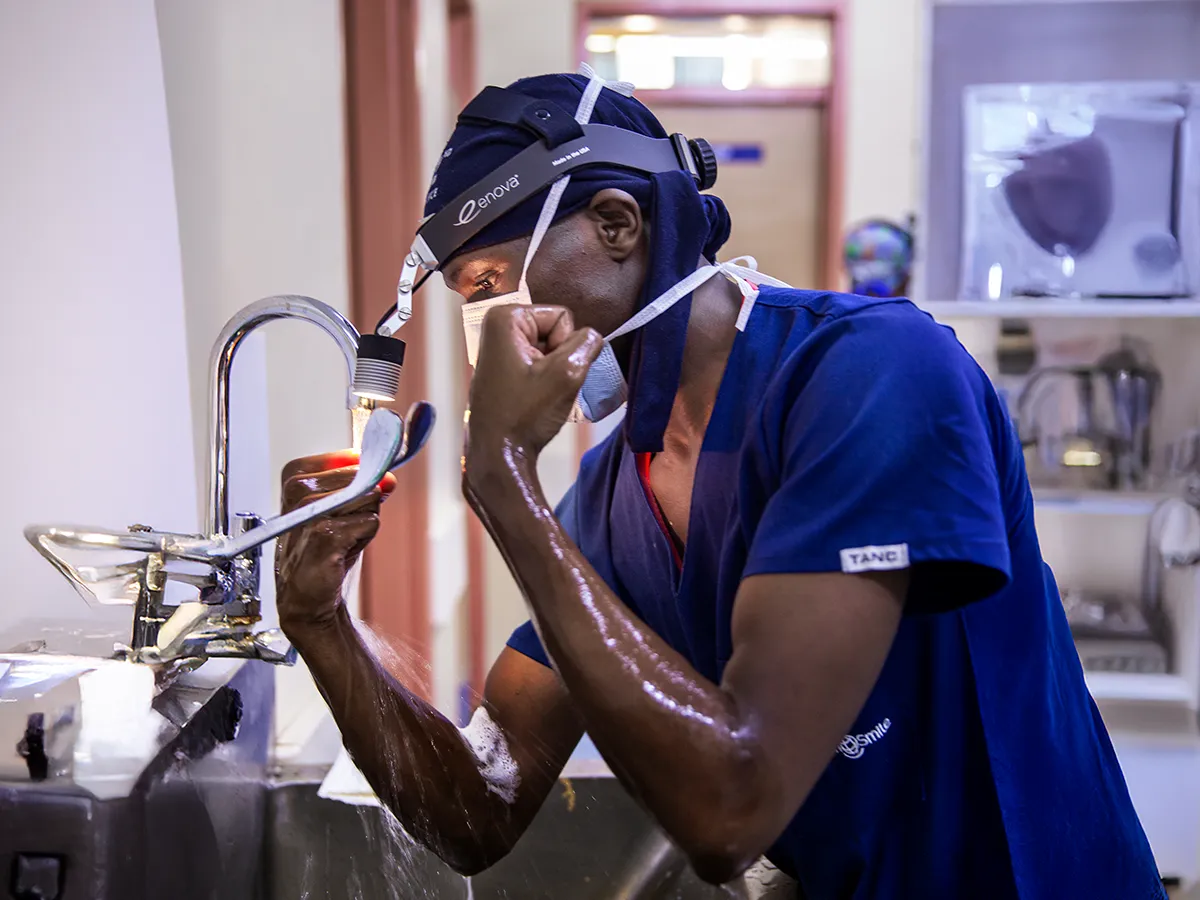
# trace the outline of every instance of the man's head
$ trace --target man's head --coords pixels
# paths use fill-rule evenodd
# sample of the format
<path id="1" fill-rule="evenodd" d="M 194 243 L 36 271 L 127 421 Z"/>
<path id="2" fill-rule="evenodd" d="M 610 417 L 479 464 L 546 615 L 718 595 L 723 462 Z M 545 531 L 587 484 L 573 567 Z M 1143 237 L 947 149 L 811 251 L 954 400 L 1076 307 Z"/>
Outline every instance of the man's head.
<path id="1" fill-rule="evenodd" d="M 573 168 L 556 207 L 552 222 L 530 261 L 525 283 L 533 302 L 566 306 L 577 323 L 608 335 L 646 304 L 691 273 L 702 256 L 711 260 L 729 235 L 730 222 L 721 200 L 700 194 L 693 174 L 681 167 L 647 173 L 607 163 Z M 545 188 L 502 214 L 459 247 L 441 266 L 447 284 L 468 302 L 488 300 L 518 290 L 532 236 L 551 188 Z M 660 439 L 677 385 L 691 300 L 684 300 L 614 348 L 630 383 L 630 418 L 646 420 L 645 435 L 651 445 Z M 540 139 L 525 127 L 469 111 L 460 119 L 431 182 L 424 213 L 429 217 L 494 173 L 501 187 L 511 179 L 507 163 Z M 632 98 L 607 88 L 599 92 L 589 123 L 619 128 L 669 144 L 667 132 L 649 110 Z M 534 110 L 556 109 L 571 121 L 590 82 L 586 76 L 551 75 L 518 81 L 507 90 L 544 103 Z M 463 208 L 471 222 L 476 205 L 469 201 Z"/>
<path id="2" fill-rule="evenodd" d="M 592 327 L 603 335 L 611 332 L 636 313 L 643 290 L 650 249 L 648 229 L 641 206 L 631 194 L 619 188 L 604 188 L 596 192 L 584 207 L 560 219 L 549 229 L 531 261 L 526 280 L 533 302 L 565 306 L 570 310 L 578 327 Z M 446 284 L 467 302 L 477 302 L 517 290 L 531 239 L 528 235 L 458 253 L 443 269 Z"/>

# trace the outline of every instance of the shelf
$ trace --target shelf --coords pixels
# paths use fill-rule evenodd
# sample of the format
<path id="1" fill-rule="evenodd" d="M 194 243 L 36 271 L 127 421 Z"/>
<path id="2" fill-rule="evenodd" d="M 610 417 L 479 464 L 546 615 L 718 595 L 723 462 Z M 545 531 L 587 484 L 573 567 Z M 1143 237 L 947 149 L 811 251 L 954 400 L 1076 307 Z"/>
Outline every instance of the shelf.
<path id="1" fill-rule="evenodd" d="M 1106 491 L 1089 491 L 1083 492 L 1054 489 L 1034 488 L 1035 509 L 1083 515 L 1114 516 L 1148 516 L 1152 514 L 1156 506 L 1170 495 L 1166 493 Z"/>
<path id="2" fill-rule="evenodd" d="M 936 7 L 957 6 L 1000 6 L 1041 5 L 1122 2 L 1139 2 L 1144 3 L 1165 2 L 1165 0 L 931 0 L 932 5 Z"/>
<path id="3" fill-rule="evenodd" d="M 1200 300 L 1157 301 L 1153 300 L 1111 300 L 1079 301 L 1025 299 L 993 301 L 923 301 L 916 304 L 939 320 L 962 318 L 1089 318 L 1094 319 L 1149 318 L 1200 318 Z"/>
<path id="4" fill-rule="evenodd" d="M 1192 707 L 1196 706 L 1195 693 L 1185 678 L 1179 675 L 1089 671 L 1084 674 L 1089 691 L 1097 702 L 1108 701 L 1146 701 L 1177 704 Z"/>

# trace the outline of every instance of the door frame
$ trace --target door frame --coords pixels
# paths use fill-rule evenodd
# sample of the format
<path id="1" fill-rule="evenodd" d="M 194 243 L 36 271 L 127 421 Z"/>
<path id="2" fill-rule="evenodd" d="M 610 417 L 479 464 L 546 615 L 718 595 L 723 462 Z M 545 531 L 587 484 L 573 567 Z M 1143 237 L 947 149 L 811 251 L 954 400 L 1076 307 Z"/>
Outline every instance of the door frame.
<path id="1" fill-rule="evenodd" d="M 487 535 L 480 520 L 471 509 L 466 508 L 467 604 L 465 651 L 467 662 L 467 685 L 471 694 L 465 698 L 466 712 L 473 712 L 483 695 L 488 669 L 486 655 L 487 627 Z M 470 0 L 449 0 L 447 5 L 448 25 L 448 59 L 451 94 L 458 108 L 463 108 L 478 93 L 477 56 L 474 3 Z M 462 407 L 467 407 L 467 394 L 473 371 L 464 361 L 464 369 Z"/>
<path id="2" fill-rule="evenodd" d="M 351 318 L 361 333 L 372 333 L 395 292 L 400 249 L 411 243 L 413 223 L 420 220 L 423 188 L 420 166 L 420 102 L 416 78 L 417 12 L 414 0 L 342 0 L 345 68 L 348 252 L 350 267 Z M 394 496 L 382 508 L 380 533 L 365 551 L 360 589 L 361 618 L 386 637 L 403 643 L 427 660 L 430 652 L 430 588 L 428 542 L 429 458 L 423 453 L 398 473 Z M 426 396 L 426 344 L 421 327 L 402 331 L 411 365 L 405 368 L 398 408 Z M 429 667 L 415 667 L 407 687 L 428 700 L 432 688 Z"/>
<path id="3" fill-rule="evenodd" d="M 709 0 L 578 0 L 576 7 L 576 52 L 579 60 L 587 60 L 586 42 L 591 18 L 643 14 L 662 16 L 787 15 L 826 18 L 831 22 L 832 69 L 830 83 L 826 88 L 752 89 L 737 92 L 698 88 L 636 91 L 640 99 L 667 105 L 704 105 L 821 106 L 827 114 L 823 138 L 825 193 L 823 200 L 823 244 L 820 250 L 822 283 L 810 287 L 834 290 L 840 288 L 841 244 L 845 187 L 845 110 L 849 0 Z M 591 430 L 587 422 L 577 426 L 576 443 L 577 463 L 591 446 Z"/>
<path id="4" fill-rule="evenodd" d="M 845 164 L 845 104 L 848 1 L 844 0 L 745 0 L 719 0 L 705 3 L 700 0 L 579 0 L 576 15 L 577 50 L 580 60 L 586 60 L 586 42 L 591 18 L 643 14 L 667 17 L 741 15 L 791 15 L 829 19 L 831 25 L 832 72 L 829 86 L 825 88 L 773 89 L 751 89 L 736 92 L 702 88 L 678 88 L 667 90 L 639 90 L 636 95 L 649 103 L 686 106 L 739 105 L 821 106 L 827 111 L 823 138 L 825 194 L 823 200 L 823 245 L 820 249 L 822 283 L 810 287 L 834 290 L 839 286 L 841 265 L 840 248 L 843 219 Z"/>

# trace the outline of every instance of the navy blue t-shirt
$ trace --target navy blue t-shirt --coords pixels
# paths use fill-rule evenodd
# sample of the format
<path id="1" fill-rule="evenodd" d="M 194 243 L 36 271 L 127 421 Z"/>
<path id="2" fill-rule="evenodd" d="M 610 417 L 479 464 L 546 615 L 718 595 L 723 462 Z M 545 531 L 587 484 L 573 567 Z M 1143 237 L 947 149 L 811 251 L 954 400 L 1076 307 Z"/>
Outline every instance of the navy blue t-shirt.
<path id="1" fill-rule="evenodd" d="M 686 549 L 680 568 L 619 430 L 585 456 L 579 477 L 557 512 L 566 529 L 620 600 L 716 684 L 731 654 L 731 612 L 740 581 L 755 574 L 911 568 L 906 611 L 884 668 L 852 731 L 768 856 L 799 881 L 808 900 L 887 898 L 1103 898 L 1141 900 L 1166 897 L 1102 720 L 1089 694 L 1052 573 L 1042 560 L 1021 449 L 1006 412 L 986 377 L 952 333 L 908 302 L 764 287 L 730 354 L 697 466 Z M 530 623 L 515 631 L 508 645 L 548 665 Z"/>

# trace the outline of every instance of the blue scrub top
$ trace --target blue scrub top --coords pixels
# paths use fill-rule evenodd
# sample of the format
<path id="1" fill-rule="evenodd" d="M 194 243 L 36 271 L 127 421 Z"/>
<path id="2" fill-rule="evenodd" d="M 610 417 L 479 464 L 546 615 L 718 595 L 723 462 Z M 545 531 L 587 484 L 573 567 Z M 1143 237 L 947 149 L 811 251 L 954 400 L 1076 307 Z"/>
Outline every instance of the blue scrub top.
<path id="1" fill-rule="evenodd" d="M 877 685 L 822 777 L 768 855 L 799 881 L 807 898 L 1023 898 L 1165 898 L 1157 870 L 1101 718 L 1089 694 L 1052 573 L 1041 557 L 1022 452 L 1009 418 L 988 380 L 952 333 L 908 302 L 764 287 L 730 355 L 697 465 L 687 544 L 681 571 L 642 486 L 635 459 L 618 431 L 585 456 L 579 478 L 558 509 L 559 519 L 595 568 L 624 603 L 715 684 L 731 655 L 731 611 L 741 579 L 761 573 L 853 571 L 911 566 L 905 615 Z M 528 622 L 514 633 L 508 645 L 546 665 L 548 659 Z"/>

